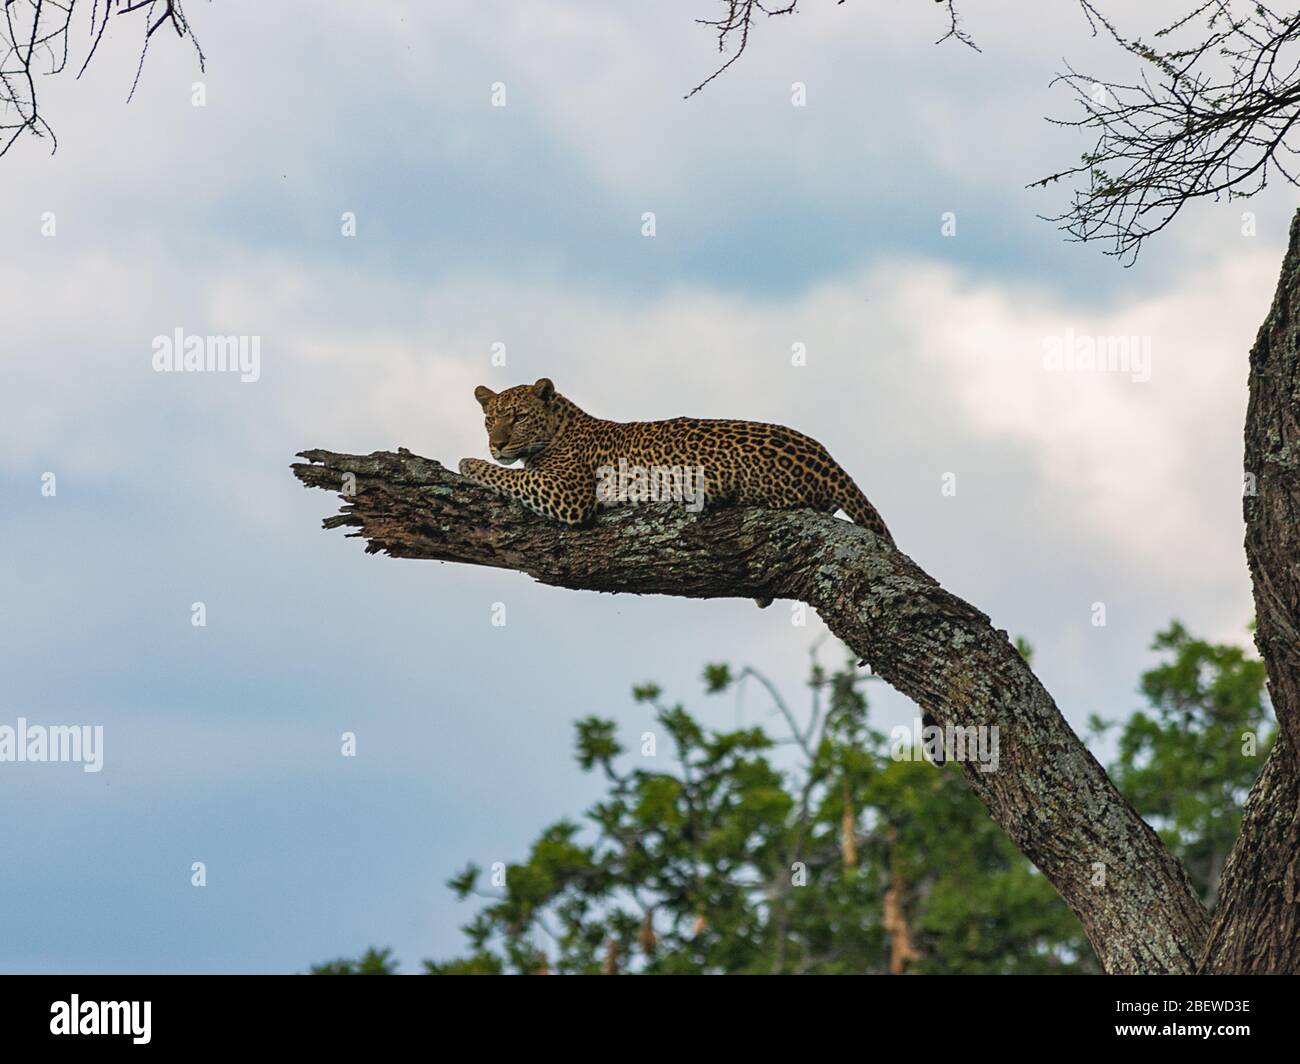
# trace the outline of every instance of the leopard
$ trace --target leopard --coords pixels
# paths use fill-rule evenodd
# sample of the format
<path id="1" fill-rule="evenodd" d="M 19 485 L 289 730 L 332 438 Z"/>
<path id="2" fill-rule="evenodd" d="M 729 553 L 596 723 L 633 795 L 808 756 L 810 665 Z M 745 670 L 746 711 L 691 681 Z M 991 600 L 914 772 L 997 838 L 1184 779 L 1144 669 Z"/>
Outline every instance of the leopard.
<path id="1" fill-rule="evenodd" d="M 481 384 L 473 392 L 484 413 L 490 455 L 500 466 L 479 458 L 463 458 L 457 468 L 467 480 L 514 500 L 548 520 L 575 527 L 590 523 L 601 508 L 637 499 L 637 492 L 607 490 L 614 470 L 682 470 L 672 486 L 681 487 L 695 470 L 703 498 L 711 505 L 755 506 L 774 510 L 807 509 L 832 514 L 840 510 L 892 548 L 895 542 L 877 509 L 822 444 L 801 432 L 781 425 L 751 421 L 680 417 L 666 420 L 617 422 L 594 417 L 556 390 L 553 380 L 544 377 L 529 385 L 519 385 L 496 392 Z M 505 468 L 522 461 L 522 469 Z M 754 600 L 764 607 L 772 600 Z"/>

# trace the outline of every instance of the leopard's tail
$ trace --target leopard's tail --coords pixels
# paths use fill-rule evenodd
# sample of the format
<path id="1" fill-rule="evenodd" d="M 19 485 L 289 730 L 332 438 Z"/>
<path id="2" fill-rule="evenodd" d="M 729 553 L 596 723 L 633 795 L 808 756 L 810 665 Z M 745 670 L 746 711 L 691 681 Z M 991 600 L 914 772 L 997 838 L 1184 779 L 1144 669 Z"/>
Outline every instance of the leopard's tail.
<path id="1" fill-rule="evenodd" d="M 895 546 L 893 538 L 880 514 L 848 474 L 844 472 L 842 485 L 839 492 L 838 505 L 857 524 L 870 530 L 881 538 L 891 547 Z"/>

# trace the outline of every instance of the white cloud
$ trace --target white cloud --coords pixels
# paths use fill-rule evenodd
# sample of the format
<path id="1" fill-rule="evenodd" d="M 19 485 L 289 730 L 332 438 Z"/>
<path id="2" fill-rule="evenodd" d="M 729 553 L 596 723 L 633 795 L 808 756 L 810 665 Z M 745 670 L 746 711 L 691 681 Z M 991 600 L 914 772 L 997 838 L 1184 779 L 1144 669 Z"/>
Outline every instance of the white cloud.
<path id="1" fill-rule="evenodd" d="M 1277 265 L 1267 255 L 1243 255 L 1211 266 L 1183 280 L 1177 290 L 1138 297 L 1110 311 L 1087 309 L 1027 288 L 970 284 L 950 270 L 925 269 L 900 272 L 891 297 L 903 329 L 912 324 L 914 352 L 940 366 L 969 432 L 1009 439 L 1026 450 L 1049 488 L 1059 513 L 1045 516 L 1042 533 L 1050 536 L 1053 519 L 1085 524 L 1117 550 L 1137 555 L 1150 567 L 1186 567 L 1191 560 L 1219 557 L 1227 537 L 1240 534 L 1240 436 L 1245 407 L 1247 352 L 1270 302 Z M 1143 384 L 1124 372 L 1047 372 L 1043 366 L 1047 337 L 1064 337 L 1069 330 L 1077 337 L 1136 337 L 1151 344 L 1151 379 Z"/>

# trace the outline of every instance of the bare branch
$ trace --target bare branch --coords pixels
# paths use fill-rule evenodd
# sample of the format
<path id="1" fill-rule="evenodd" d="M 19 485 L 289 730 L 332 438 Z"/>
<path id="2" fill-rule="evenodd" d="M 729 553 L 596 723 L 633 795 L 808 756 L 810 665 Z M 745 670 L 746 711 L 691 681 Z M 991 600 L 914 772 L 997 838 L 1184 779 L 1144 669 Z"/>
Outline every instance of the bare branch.
<path id="1" fill-rule="evenodd" d="M 1263 189 L 1274 174 L 1295 185 L 1289 157 L 1297 152 L 1295 129 L 1300 107 L 1300 13 L 1278 14 L 1259 3 L 1236 4 L 1235 0 L 1199 0 L 1188 12 L 1156 33 L 1159 46 L 1123 36 L 1090 0 L 1079 1 L 1094 35 L 1104 33 L 1143 64 L 1133 81 L 1117 82 L 1091 76 L 1068 66 L 1053 82 L 1069 86 L 1084 113 L 1080 119 L 1049 119 L 1052 124 L 1096 133 L 1096 141 L 1077 166 L 1062 169 L 1032 184 L 1039 188 L 1064 180 L 1077 183 L 1068 210 L 1046 219 L 1057 223 L 1074 241 L 1104 240 L 1112 244 L 1108 253 L 1131 265 L 1146 239 L 1164 229 L 1190 200 L 1247 199 Z"/>
<path id="2" fill-rule="evenodd" d="M 959 15 L 956 5 L 956 0 L 936 0 L 943 4 L 949 19 L 949 29 L 934 43 L 941 44 L 951 39 L 956 40 L 978 52 L 981 51 L 969 34 L 961 28 Z"/>
<path id="3" fill-rule="evenodd" d="M 23 133 L 50 137 L 53 151 L 58 141 L 41 112 L 36 78 L 60 74 L 67 66 L 72 20 L 79 3 L 86 7 L 86 0 L 2 0 L 4 17 L 0 18 L 0 156 L 4 155 Z M 203 71 L 206 60 L 182 9 L 181 0 L 90 0 L 89 48 L 76 76 L 81 78 L 104 38 L 110 17 L 142 12 L 144 31 L 141 51 L 127 101 L 135 95 L 152 35 L 163 25 L 172 25 L 178 37 L 191 41 Z"/>
<path id="4" fill-rule="evenodd" d="M 778 6 L 769 6 L 760 0 L 721 0 L 726 6 L 726 13 L 715 19 L 695 19 L 698 24 L 710 27 L 716 34 L 719 53 L 725 54 L 734 43 L 735 51 L 714 72 L 686 94 L 685 99 L 693 97 L 738 61 L 749 45 L 750 33 L 757 15 L 772 17 L 796 13 L 800 0 L 788 0 Z M 973 40 L 961 27 L 955 0 L 936 0 L 944 5 L 949 21 L 948 29 L 935 43 L 942 43 L 952 38 L 979 52 Z M 836 0 L 838 7 L 846 0 Z"/>

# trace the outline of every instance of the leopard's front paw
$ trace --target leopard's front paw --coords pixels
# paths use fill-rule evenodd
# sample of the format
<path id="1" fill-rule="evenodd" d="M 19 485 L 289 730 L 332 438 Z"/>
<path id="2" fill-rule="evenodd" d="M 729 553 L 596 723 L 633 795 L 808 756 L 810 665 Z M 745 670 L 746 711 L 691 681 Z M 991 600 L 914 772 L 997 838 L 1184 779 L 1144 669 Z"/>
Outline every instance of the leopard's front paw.
<path id="1" fill-rule="evenodd" d="M 472 458 L 465 458 L 459 461 L 458 471 L 461 475 L 477 483 L 482 483 L 481 478 L 477 474 L 477 469 L 488 464 L 484 460 Z"/>

